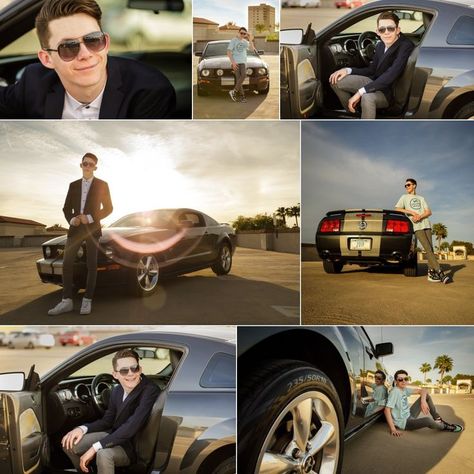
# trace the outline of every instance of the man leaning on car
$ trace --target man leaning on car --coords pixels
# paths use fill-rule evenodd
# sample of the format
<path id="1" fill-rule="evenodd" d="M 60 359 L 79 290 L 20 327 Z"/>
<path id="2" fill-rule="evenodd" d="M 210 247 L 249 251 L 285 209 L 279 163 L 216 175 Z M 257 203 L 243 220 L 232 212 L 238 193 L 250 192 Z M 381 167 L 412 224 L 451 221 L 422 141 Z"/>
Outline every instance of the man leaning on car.
<path id="1" fill-rule="evenodd" d="M 17 83 L 0 88 L 0 118 L 19 119 L 155 119 L 168 118 L 174 110 L 176 99 L 174 88 L 166 77 L 156 69 L 131 59 L 108 57 L 110 42 L 108 34 L 102 31 L 101 22 L 102 11 L 95 0 L 46 0 L 36 18 L 36 29 L 41 48 L 38 53 L 39 63 L 28 65 Z"/>

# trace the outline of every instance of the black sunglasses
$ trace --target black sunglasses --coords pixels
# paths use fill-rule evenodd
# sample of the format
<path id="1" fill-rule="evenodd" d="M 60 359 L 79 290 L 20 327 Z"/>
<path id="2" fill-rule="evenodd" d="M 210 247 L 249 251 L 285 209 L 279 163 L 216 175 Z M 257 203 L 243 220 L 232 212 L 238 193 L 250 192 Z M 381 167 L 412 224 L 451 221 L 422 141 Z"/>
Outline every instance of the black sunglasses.
<path id="1" fill-rule="evenodd" d="M 408 184 L 405 184 L 405 188 L 411 187 L 414 185 L 410 183 L 406 183 Z"/>
<path id="2" fill-rule="evenodd" d="M 384 378 L 381 376 L 375 376 L 374 378 L 377 380 L 381 380 Z"/>
<path id="3" fill-rule="evenodd" d="M 408 382 L 409 380 L 409 378 L 407 377 L 403 377 L 405 378 L 397 378 L 397 381 L 400 382 Z"/>
<path id="4" fill-rule="evenodd" d="M 387 31 L 390 33 L 393 33 L 396 29 L 396 27 L 394 26 L 386 26 L 388 27 L 381 26 L 383 27 L 378 27 L 378 32 L 382 34 L 384 34 L 386 30 Z"/>
<path id="5" fill-rule="evenodd" d="M 45 51 L 52 52 L 57 52 L 60 58 L 65 62 L 69 62 L 75 59 L 79 53 L 80 49 L 80 44 L 83 43 L 90 52 L 96 53 L 101 51 L 107 46 L 107 35 L 101 31 L 90 33 L 81 38 L 68 40 L 63 42 L 58 45 L 57 49 L 48 48 L 44 48 Z"/>
<path id="6" fill-rule="evenodd" d="M 93 162 L 84 161 L 81 163 L 82 167 L 87 167 L 85 168 L 89 167 L 91 168 L 96 166 L 97 165 Z"/>
<path id="7" fill-rule="evenodd" d="M 139 371 L 140 367 L 137 363 L 136 365 L 130 366 L 131 367 L 122 368 L 117 371 L 118 373 L 119 371 L 120 375 L 124 376 L 128 375 L 129 371 L 133 372 L 131 373 L 136 373 Z"/>

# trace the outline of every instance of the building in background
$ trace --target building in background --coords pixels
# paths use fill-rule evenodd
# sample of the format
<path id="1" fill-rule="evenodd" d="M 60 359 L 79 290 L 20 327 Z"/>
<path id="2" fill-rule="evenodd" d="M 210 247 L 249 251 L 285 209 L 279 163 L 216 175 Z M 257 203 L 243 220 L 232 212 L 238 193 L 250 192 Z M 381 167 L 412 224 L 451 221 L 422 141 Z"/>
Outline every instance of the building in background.
<path id="1" fill-rule="evenodd" d="M 276 31 L 275 24 L 275 7 L 262 3 L 257 6 L 248 6 L 248 27 L 251 33 L 255 35 L 260 34 L 264 32 L 273 33 Z"/>

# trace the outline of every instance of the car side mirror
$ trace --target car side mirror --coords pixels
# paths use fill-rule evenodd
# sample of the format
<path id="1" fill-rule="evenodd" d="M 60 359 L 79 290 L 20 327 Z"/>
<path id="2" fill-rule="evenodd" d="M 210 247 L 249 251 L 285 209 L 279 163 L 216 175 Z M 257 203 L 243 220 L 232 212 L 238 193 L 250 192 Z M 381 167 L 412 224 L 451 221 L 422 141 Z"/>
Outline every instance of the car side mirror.
<path id="1" fill-rule="evenodd" d="M 13 372 L 9 373 L 4 373 L 0 374 L 0 391 L 10 391 L 14 392 L 23 390 L 25 381 L 25 374 L 22 372 Z"/>
<path id="2" fill-rule="evenodd" d="M 257 50 L 257 53 L 260 55 L 264 55 L 264 50 Z"/>
<path id="3" fill-rule="evenodd" d="M 375 348 L 375 354 L 377 358 L 379 357 L 393 354 L 393 344 L 389 342 L 385 343 L 381 343 L 376 345 Z"/>
<path id="4" fill-rule="evenodd" d="M 295 45 L 299 45 L 302 43 L 303 37 L 303 30 L 301 29 L 285 29 L 280 31 L 280 44 Z"/>
<path id="5" fill-rule="evenodd" d="M 198 57 L 202 57 L 202 51 L 198 51 L 193 54 Z"/>

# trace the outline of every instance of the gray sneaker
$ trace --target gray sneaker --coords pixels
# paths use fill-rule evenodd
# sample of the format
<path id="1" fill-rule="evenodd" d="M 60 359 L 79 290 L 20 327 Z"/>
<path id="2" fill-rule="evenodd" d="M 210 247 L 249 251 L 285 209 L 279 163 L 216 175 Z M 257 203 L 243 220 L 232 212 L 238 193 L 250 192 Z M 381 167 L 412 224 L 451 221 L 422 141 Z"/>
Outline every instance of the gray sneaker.
<path id="1" fill-rule="evenodd" d="M 80 311 L 80 315 L 87 315 L 91 313 L 91 310 L 92 300 L 84 297 L 82 301 L 82 303 Z"/>
<path id="2" fill-rule="evenodd" d="M 233 89 L 229 91 L 229 94 L 232 100 L 235 102 L 237 101 L 237 98 L 235 90 L 233 90 Z"/>
<path id="3" fill-rule="evenodd" d="M 48 311 L 48 315 L 52 315 L 52 316 L 73 311 L 73 303 L 72 299 L 68 298 L 62 300 L 53 308 Z"/>

